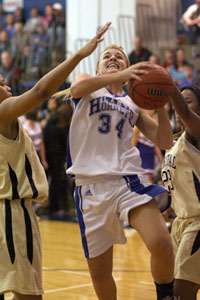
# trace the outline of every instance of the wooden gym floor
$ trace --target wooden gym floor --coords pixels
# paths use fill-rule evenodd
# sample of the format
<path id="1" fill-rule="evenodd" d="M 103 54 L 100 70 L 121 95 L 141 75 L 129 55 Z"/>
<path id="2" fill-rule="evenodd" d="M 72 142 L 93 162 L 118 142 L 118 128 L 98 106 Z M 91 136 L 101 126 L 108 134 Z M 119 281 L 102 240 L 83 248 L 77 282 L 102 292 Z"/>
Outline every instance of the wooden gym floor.
<path id="1" fill-rule="evenodd" d="M 45 292 L 43 300 L 64 300 L 68 299 L 73 300 L 97 300 L 92 285 L 86 262 L 83 253 L 79 231 L 78 224 L 65 222 L 42 220 L 39 221 L 41 231 L 43 246 L 43 283 Z M 127 240 L 127 245 L 116 245 L 114 248 L 114 276 L 117 284 L 118 292 L 118 300 L 156 300 L 154 284 L 150 272 L 150 256 L 137 232 L 132 229 L 125 229 Z M 7 294 L 5 298 L 7 300 L 12 298 L 11 294 Z M 198 299 L 200 300 L 200 292 Z"/>

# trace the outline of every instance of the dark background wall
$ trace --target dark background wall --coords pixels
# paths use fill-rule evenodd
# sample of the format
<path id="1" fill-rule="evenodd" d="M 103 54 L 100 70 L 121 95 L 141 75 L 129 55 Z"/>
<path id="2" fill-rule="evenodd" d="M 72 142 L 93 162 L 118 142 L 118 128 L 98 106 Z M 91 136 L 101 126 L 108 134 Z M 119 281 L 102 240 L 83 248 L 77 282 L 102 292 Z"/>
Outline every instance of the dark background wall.
<path id="1" fill-rule="evenodd" d="M 33 6 L 37 6 L 43 14 L 45 6 L 45 5 L 50 4 L 54 4 L 52 3 L 58 2 L 62 4 L 65 9 L 66 4 L 66 0 L 57 0 L 59 1 L 53 0 L 41 0 L 43 1 L 37 0 L 24 0 L 24 8 L 26 16 L 30 17 L 29 16 L 29 12 L 30 10 Z M 195 0 L 178 0 L 182 2 L 183 13 L 187 8 L 189 6 L 195 3 Z M 2 4 L 3 0 L 0 0 L 0 4 Z"/>
<path id="2" fill-rule="evenodd" d="M 35 6 L 37 6 L 41 12 L 42 13 L 44 13 L 44 9 L 47 4 L 52 4 L 57 2 L 62 4 L 65 10 L 66 0 L 57 0 L 59 1 L 53 0 L 24 0 L 24 6 L 25 16 L 27 17 L 31 16 L 29 14 L 30 9 Z M 2 4 L 3 0 L 0 0 L 0 4 Z"/>
<path id="3" fill-rule="evenodd" d="M 182 5 L 183 11 L 184 12 L 188 7 L 189 6 L 195 3 L 195 0 L 180 0 L 182 1 Z"/>

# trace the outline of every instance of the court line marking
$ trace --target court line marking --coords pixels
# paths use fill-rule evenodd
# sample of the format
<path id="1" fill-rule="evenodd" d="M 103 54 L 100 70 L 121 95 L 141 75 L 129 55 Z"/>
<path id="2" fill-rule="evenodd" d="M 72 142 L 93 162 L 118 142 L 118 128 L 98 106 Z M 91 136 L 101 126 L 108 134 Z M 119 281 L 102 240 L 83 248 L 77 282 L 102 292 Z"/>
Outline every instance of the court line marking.
<path id="1" fill-rule="evenodd" d="M 55 268 L 43 267 L 42 270 L 45 271 L 51 271 L 67 273 L 76 274 L 81 275 L 90 276 L 89 271 L 88 269 L 87 269 L 81 271 L 86 272 L 88 273 L 83 273 L 77 270 L 73 270 L 61 269 Z M 152 271 L 149 270 L 122 270 L 124 269 L 120 270 L 114 269 L 113 272 L 124 273 L 148 273 Z"/>
<path id="2" fill-rule="evenodd" d="M 51 271 L 56 271 L 65 273 L 74 274 L 88 276 L 90 277 L 90 274 L 80 272 L 76 271 L 65 270 L 61 269 L 56 269 L 45 267 L 43 267 L 42 270 L 46 271 L 44 270 Z M 87 273 L 87 270 L 86 271 Z"/>
<path id="3" fill-rule="evenodd" d="M 153 287 L 153 283 L 151 282 L 143 281 L 139 281 L 139 284 L 146 285 L 152 285 Z"/>
<path id="4" fill-rule="evenodd" d="M 68 287 L 62 288 L 53 289 L 44 291 L 44 294 L 54 293 L 57 292 L 64 291 L 68 290 L 81 288 L 83 287 L 92 286 L 92 283 L 86 283 L 88 284 L 84 284 L 72 286 Z M 13 299 L 11 298 L 14 296 L 8 296 L 10 297 L 6 297 L 5 300 Z M 121 278 L 115 278 L 115 281 L 117 281 L 121 280 Z"/>
<path id="5" fill-rule="evenodd" d="M 67 290 L 80 288 L 90 286 L 92 286 L 92 283 L 87 283 L 89 284 L 84 284 L 73 286 L 63 288 L 59 288 L 45 291 L 44 294 L 53 293 L 55 292 Z M 115 278 L 116 282 L 117 281 L 121 280 L 121 278 Z"/>

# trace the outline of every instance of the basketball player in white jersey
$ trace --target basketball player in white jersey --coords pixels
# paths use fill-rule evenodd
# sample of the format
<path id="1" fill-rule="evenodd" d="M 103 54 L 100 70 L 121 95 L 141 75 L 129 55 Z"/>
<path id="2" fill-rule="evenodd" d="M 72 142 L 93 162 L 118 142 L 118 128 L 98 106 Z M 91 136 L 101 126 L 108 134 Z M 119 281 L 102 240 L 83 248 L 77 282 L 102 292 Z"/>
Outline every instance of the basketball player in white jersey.
<path id="1" fill-rule="evenodd" d="M 107 23 L 88 44 L 67 60 L 62 63 L 43 77 L 31 90 L 20 96 L 12 97 L 9 87 L 5 85 L 3 77 L 0 75 L 0 239 L 1 243 L 0 250 L 0 299 L 4 299 L 4 293 L 10 291 L 14 293 L 14 300 L 41 300 L 43 291 L 41 274 L 42 268 L 41 243 L 39 229 L 36 217 L 31 206 L 32 200 L 41 202 L 47 198 L 48 192 L 48 186 L 45 174 L 32 142 L 23 128 L 18 118 L 51 96 L 59 87 L 69 75 L 70 73 L 80 61 L 94 51 L 98 43 L 102 41 L 101 37 L 108 28 L 111 23 Z"/>
<path id="2" fill-rule="evenodd" d="M 175 256 L 175 295 L 180 296 L 180 300 L 193 300 L 197 299 L 197 293 L 200 286 L 200 88 L 190 85 L 182 88 L 182 95 L 176 87 L 172 103 L 177 113 L 183 129 L 174 145 L 166 154 L 163 162 L 162 173 L 162 178 L 164 186 L 170 190 L 172 199 L 172 206 L 177 216 L 173 223 L 172 230 L 172 238 Z"/>
<path id="3" fill-rule="evenodd" d="M 78 218 L 82 237 L 82 242 L 96 294 L 100 300 L 117 300 L 116 286 L 112 274 L 113 245 L 118 243 L 123 245 L 126 241 L 122 227 L 122 221 L 126 221 L 140 233 L 151 254 L 151 268 L 153 277 L 156 283 L 157 295 L 159 300 L 172 299 L 173 295 L 173 282 L 174 260 L 173 251 L 169 234 L 162 216 L 159 211 L 153 198 L 160 193 L 166 191 L 163 187 L 150 184 L 141 167 L 141 162 L 138 149 L 131 144 L 134 124 L 152 141 L 164 150 L 172 146 L 172 132 L 168 117 L 164 108 L 158 109 L 158 123 L 146 113 L 138 108 L 126 93 L 122 91 L 123 84 L 132 78 L 141 80 L 140 75 L 147 73 L 151 66 L 149 62 L 142 62 L 129 67 L 129 62 L 121 47 L 110 45 L 103 50 L 97 65 L 96 76 L 92 77 L 87 74 L 80 74 L 70 88 L 75 105 L 75 109 L 72 119 L 69 136 L 68 159 L 68 166 L 67 173 L 75 176 L 76 187 L 75 194 Z"/>

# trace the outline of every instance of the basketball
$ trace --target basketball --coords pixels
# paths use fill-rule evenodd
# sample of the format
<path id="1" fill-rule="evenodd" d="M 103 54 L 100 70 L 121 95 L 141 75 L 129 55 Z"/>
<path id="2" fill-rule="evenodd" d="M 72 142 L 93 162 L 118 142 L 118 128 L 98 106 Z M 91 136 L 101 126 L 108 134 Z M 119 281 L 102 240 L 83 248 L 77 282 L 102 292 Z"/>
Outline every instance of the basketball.
<path id="1" fill-rule="evenodd" d="M 135 104 L 142 108 L 149 110 L 157 109 L 165 105 L 171 98 L 174 90 L 174 86 L 173 81 L 170 75 L 167 70 L 162 67 L 158 65 L 152 65 L 152 69 L 150 69 L 148 74 L 141 75 L 142 81 L 131 79 L 128 84 L 128 94 Z"/>

